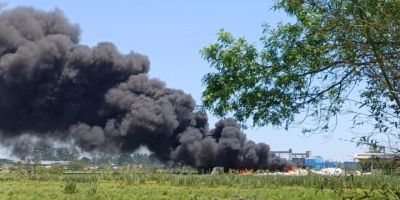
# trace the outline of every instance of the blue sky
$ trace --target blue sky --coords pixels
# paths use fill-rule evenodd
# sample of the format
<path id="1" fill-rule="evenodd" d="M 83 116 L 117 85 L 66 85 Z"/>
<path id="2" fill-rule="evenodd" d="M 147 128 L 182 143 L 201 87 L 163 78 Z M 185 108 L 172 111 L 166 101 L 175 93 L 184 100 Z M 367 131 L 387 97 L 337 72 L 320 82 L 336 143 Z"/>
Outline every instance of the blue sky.
<path id="1" fill-rule="evenodd" d="M 219 29 L 223 28 L 236 36 L 243 36 L 256 45 L 261 34 L 261 25 L 265 22 L 273 26 L 280 22 L 285 22 L 291 19 L 283 13 L 272 10 L 273 0 L 254 0 L 250 1 L 238 0 L 223 0 L 213 1 L 209 0 L 197 1 L 174 0 L 164 1 L 136 0 L 128 1 L 101 1 L 53 0 L 13 0 L 8 1 L 0 0 L 6 3 L 6 9 L 21 5 L 26 5 L 45 10 L 51 10 L 57 7 L 62 10 L 72 23 L 79 23 L 82 31 L 80 43 L 93 46 L 102 41 L 108 41 L 114 43 L 122 53 L 133 51 L 148 55 L 151 61 L 150 75 L 166 82 L 169 87 L 181 89 L 190 94 L 199 104 L 203 88 L 201 81 L 202 76 L 210 70 L 209 64 L 201 58 L 200 49 L 216 40 L 216 33 Z M 302 125 L 287 130 L 269 127 L 257 128 L 246 130 L 247 137 L 258 142 L 264 142 L 270 145 L 273 150 L 286 150 L 291 148 L 296 152 L 312 151 L 314 155 L 320 155 L 327 159 L 342 160 L 352 160 L 354 153 L 364 151 L 353 144 L 342 140 L 349 140 L 354 136 L 349 128 L 351 122 L 349 117 L 340 117 L 338 126 L 328 141 L 324 135 L 314 135 L 306 137 L 301 134 Z M 210 125 L 212 126 L 218 119 L 210 115 Z"/>

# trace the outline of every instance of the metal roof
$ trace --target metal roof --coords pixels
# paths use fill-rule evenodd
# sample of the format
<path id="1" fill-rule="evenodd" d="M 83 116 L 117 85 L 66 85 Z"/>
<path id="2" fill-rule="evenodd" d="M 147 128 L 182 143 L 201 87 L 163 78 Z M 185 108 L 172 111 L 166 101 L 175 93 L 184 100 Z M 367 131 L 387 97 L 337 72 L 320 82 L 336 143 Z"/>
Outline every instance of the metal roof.
<path id="1" fill-rule="evenodd" d="M 393 154 L 383 153 L 356 153 L 354 156 L 354 158 L 359 160 L 366 159 L 390 159 L 394 158 L 394 155 Z"/>

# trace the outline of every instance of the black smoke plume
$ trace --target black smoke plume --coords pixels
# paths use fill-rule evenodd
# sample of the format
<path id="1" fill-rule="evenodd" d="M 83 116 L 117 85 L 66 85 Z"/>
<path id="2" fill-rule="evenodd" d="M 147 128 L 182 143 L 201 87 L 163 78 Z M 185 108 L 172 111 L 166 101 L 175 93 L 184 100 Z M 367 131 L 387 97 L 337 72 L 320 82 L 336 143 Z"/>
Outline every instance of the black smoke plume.
<path id="1" fill-rule="evenodd" d="M 19 7 L 11 10 L 6 10 L 0 13 L 0 137 L 3 145 L 10 146 L 16 156 L 24 154 L 29 150 L 29 140 L 18 140 L 30 136 L 47 140 L 70 141 L 84 151 L 89 152 L 95 151 L 112 153 L 119 152 L 133 152 L 142 145 L 147 147 L 160 159 L 189 165 L 200 168 L 211 168 L 215 166 L 223 166 L 227 168 L 271 168 L 282 165 L 282 160 L 271 153 L 268 145 L 261 143 L 257 144 L 248 140 L 234 119 L 225 119 L 218 122 L 214 129 L 209 130 L 207 116 L 203 113 L 195 112 L 195 103 L 192 97 L 182 91 L 166 87 L 164 83 L 157 79 L 149 78 L 148 74 L 150 62 L 146 56 L 137 53 L 121 54 L 112 43 L 103 42 L 94 47 L 89 47 L 79 43 L 80 30 L 78 25 L 70 23 L 59 10 L 46 12 L 27 7 Z"/>

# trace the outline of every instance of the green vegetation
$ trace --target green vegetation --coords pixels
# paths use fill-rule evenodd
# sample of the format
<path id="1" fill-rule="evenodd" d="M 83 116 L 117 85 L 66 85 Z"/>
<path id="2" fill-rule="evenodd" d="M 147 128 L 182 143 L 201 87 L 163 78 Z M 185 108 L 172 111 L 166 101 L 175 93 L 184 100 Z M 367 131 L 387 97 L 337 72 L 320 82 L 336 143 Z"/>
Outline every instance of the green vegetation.
<path id="1" fill-rule="evenodd" d="M 71 179 L 67 179 L 65 184 L 64 191 L 65 193 L 69 194 L 76 193 L 77 191 L 76 181 Z"/>
<path id="2" fill-rule="evenodd" d="M 323 133 L 335 129 L 340 115 L 349 114 L 353 117 L 351 128 L 368 124 L 371 128 L 371 133 L 364 133 L 356 139 L 357 145 L 370 145 L 370 152 L 381 153 L 385 152 L 394 154 L 394 159 L 385 161 L 361 162 L 362 171 L 368 171 L 372 167 L 380 167 L 382 176 L 390 175 L 397 179 L 399 166 L 398 161 L 400 150 L 399 146 L 400 136 L 399 132 L 400 114 L 400 32 L 400 0 L 330 0 L 326 1 L 302 0 L 277 0 L 274 8 L 283 11 L 292 17 L 290 23 L 280 24 L 272 29 L 267 25 L 263 26 L 260 44 L 249 43 L 244 37 L 236 38 L 226 30 L 219 30 L 217 41 L 200 50 L 203 56 L 213 69 L 202 78 L 206 88 L 202 96 L 203 109 L 208 109 L 214 114 L 222 117 L 233 114 L 236 119 L 246 125 L 251 122 L 253 126 L 275 126 L 287 128 L 296 121 L 314 123 L 311 127 L 302 128 L 304 133 Z M 400 199 L 399 188 L 391 188 L 392 183 L 375 176 L 370 180 L 374 184 L 364 187 L 364 177 L 351 177 L 333 178 L 326 179 L 319 184 L 324 183 L 323 188 L 329 188 L 344 199 L 369 198 L 391 198 Z M 359 191 L 360 188 L 371 191 Z M 365 195 L 359 197 L 360 192 Z M 378 183 L 375 179 L 383 182 Z"/>
<path id="3" fill-rule="evenodd" d="M 315 193 L 315 189 L 310 188 L 290 187 L 274 188 L 241 189 L 237 187 L 206 187 L 184 186 L 172 186 L 164 184 L 144 183 L 146 184 L 128 184 L 124 182 L 112 181 L 114 182 L 105 181 L 98 183 L 97 193 L 91 193 L 91 186 L 87 183 L 78 183 L 78 192 L 71 194 L 66 194 L 61 191 L 62 183 L 56 182 L 43 182 L 35 181 L 0 183 L 1 190 L 0 193 L 0 199 L 39 199 L 43 200 L 50 199 L 123 199 L 142 199 L 146 200 L 153 199 L 223 199 L 319 199 L 339 199 L 331 192 Z"/>
<path id="4" fill-rule="evenodd" d="M 56 174 L 50 173 L 27 173 L 23 174 L 15 172 L 0 173 L 0 199 L 102 199 L 340 199 L 346 197 L 362 197 L 366 195 L 371 198 L 381 198 L 396 199 L 395 192 L 400 190 L 400 179 L 395 176 L 372 175 L 366 176 L 352 176 L 336 177 L 311 175 L 307 176 L 257 175 L 248 175 L 226 174 L 221 175 L 171 174 L 163 171 L 133 170 L 104 171 Z M 387 194 L 380 193 L 387 190 Z"/>
<path id="5" fill-rule="evenodd" d="M 381 1 L 373 0 L 336 0 L 322 1 L 300 0 L 278 0 L 275 7 L 291 16 L 294 22 L 279 25 L 271 30 L 266 24 L 262 33 L 260 49 L 254 44 L 243 38 L 236 38 L 222 29 L 218 34 L 218 41 L 202 49 L 201 54 L 211 65 L 212 69 L 203 79 L 206 88 L 203 94 L 203 106 L 219 116 L 234 115 L 241 123 L 249 120 L 256 126 L 274 125 L 287 127 L 296 120 L 299 114 L 301 119 L 308 118 L 316 123 L 314 127 L 304 129 L 305 132 L 318 132 L 330 130 L 336 126 L 337 116 L 349 111 L 354 117 L 354 125 L 363 125 L 368 122 L 373 123 L 376 132 L 393 133 L 395 148 L 400 137 L 397 135 L 400 109 L 400 61 L 400 50 L 400 35 L 398 30 L 400 26 L 400 1 L 394 0 Z"/>

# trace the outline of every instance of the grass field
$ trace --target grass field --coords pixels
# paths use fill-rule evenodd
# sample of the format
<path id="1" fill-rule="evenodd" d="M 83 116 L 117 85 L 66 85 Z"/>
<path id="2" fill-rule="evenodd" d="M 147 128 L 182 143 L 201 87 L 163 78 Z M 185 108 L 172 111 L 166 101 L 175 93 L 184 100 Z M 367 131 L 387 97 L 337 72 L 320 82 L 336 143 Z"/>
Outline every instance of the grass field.
<path id="1" fill-rule="evenodd" d="M 123 173 L 69 174 L 38 174 L 0 173 L 0 200 L 33 199 L 41 200 L 54 199 L 176 199 L 290 199 L 341 199 L 345 196 L 363 197 L 366 191 L 378 198 L 384 197 L 375 189 L 389 189 L 393 191 L 400 191 L 400 181 L 397 177 L 383 176 L 339 177 L 326 177 L 313 175 L 309 176 L 276 176 L 227 174 L 223 175 L 197 175 L 191 174 L 185 175 L 154 173 L 121 172 Z M 342 197 L 337 194 L 343 192 Z M 341 188 L 344 190 L 338 190 L 334 188 Z M 321 192 L 320 187 L 325 187 Z M 329 189 L 333 187 L 336 191 Z"/>
<path id="2" fill-rule="evenodd" d="M 164 184 L 151 183 L 137 184 L 129 184 L 125 182 L 117 181 L 99 181 L 96 185 L 96 193 L 92 192 L 94 185 L 91 183 L 77 183 L 77 192 L 72 194 L 66 194 L 64 191 L 64 183 L 52 181 L 48 182 L 38 181 L 10 181 L 0 183 L 0 199 L 7 199 L 14 200 L 19 199 L 23 200 L 28 199 L 36 200 L 71 199 L 141 199 L 145 200 L 152 199 L 226 199 L 319 199 L 339 199 L 330 191 L 315 193 L 315 189 L 310 188 L 294 187 L 260 188 L 246 188 L 219 186 L 210 187 L 182 186 L 175 186 Z"/>

